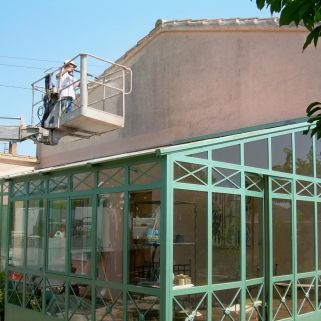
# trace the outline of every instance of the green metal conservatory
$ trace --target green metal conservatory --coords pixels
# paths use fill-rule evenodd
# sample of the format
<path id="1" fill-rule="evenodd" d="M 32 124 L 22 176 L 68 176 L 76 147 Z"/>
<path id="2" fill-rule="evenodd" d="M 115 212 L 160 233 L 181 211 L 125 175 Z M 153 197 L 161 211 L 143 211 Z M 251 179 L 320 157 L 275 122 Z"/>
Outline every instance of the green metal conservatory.
<path id="1" fill-rule="evenodd" d="M 308 125 L 300 123 L 235 132 L 140 152 L 39 170 L 29 174 L 6 177 L 1 184 L 1 220 L 2 232 L 1 257 L 6 279 L 5 320 L 65 320 L 130 321 L 229 320 L 234 321 L 321 320 L 321 200 L 321 143 L 301 133 Z"/>

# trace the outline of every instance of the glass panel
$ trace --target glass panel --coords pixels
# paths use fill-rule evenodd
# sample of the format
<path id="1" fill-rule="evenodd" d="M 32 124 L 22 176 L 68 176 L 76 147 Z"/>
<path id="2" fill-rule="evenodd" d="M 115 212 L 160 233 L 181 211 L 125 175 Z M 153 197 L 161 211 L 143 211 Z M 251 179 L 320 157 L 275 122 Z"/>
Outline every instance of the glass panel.
<path id="1" fill-rule="evenodd" d="M 48 269 L 54 271 L 59 271 L 63 272 L 66 271 L 66 244 L 67 246 L 66 237 L 67 201 L 65 200 L 53 200 L 49 202 L 49 207 L 48 246 Z"/>
<path id="2" fill-rule="evenodd" d="M 40 312 L 42 309 L 42 299 L 43 281 L 42 277 L 35 275 L 26 275 L 25 290 L 25 304 L 26 308 L 35 311 Z"/>
<path id="3" fill-rule="evenodd" d="M 156 182 L 160 180 L 161 174 L 161 170 L 160 163 L 152 162 L 154 163 L 146 163 L 134 165 L 130 166 L 129 170 L 130 174 L 130 184 L 147 184 Z"/>
<path id="4" fill-rule="evenodd" d="M 315 261 L 314 228 L 314 202 L 297 201 L 297 264 L 297 269 L 299 273 L 313 271 L 315 270 Z"/>
<path id="5" fill-rule="evenodd" d="M 293 288 L 292 281 L 281 281 L 283 282 L 278 282 L 273 284 L 273 320 L 281 320 L 289 318 L 293 316 Z"/>
<path id="6" fill-rule="evenodd" d="M 216 167 L 212 169 L 212 183 L 213 185 L 218 187 L 235 188 L 240 188 L 241 182 L 241 175 L 239 171 L 237 171 L 230 169 Z"/>
<path id="7" fill-rule="evenodd" d="M 43 200 L 30 200 L 28 210 L 27 235 L 27 267 L 33 269 L 40 269 L 43 267 L 44 245 L 44 229 L 45 225 L 44 210 L 44 205 Z"/>
<path id="8" fill-rule="evenodd" d="M 247 143 L 244 144 L 244 163 L 246 166 L 250 166 L 260 168 L 268 169 L 268 140 L 266 139 L 262 139 L 264 140 L 260 140 Z"/>
<path id="9" fill-rule="evenodd" d="M 207 319 L 207 295 L 203 293 L 196 294 L 191 294 L 185 295 L 175 296 L 173 302 L 173 321 L 191 320 L 195 320 L 206 321 Z"/>
<path id="10" fill-rule="evenodd" d="M 298 304 L 297 306 L 298 310 L 298 314 L 303 314 L 315 311 L 316 310 L 315 303 L 315 288 L 316 283 L 315 282 L 315 278 L 306 278 L 302 279 L 297 280 L 297 290 Z"/>
<path id="11" fill-rule="evenodd" d="M 321 270 L 321 203 L 317 203 L 317 217 L 318 223 L 317 221 L 318 227 L 318 241 L 317 239 L 318 245 L 318 270 Z"/>
<path id="12" fill-rule="evenodd" d="M 8 273 L 8 279 L 7 298 L 7 302 L 15 305 L 22 306 L 23 300 L 23 285 L 24 281 L 23 274 L 22 274 L 18 272 L 11 271 L 9 272 Z"/>
<path id="13" fill-rule="evenodd" d="M 236 281 L 240 280 L 241 259 L 240 244 L 240 232 L 241 228 L 240 224 L 241 212 L 241 197 L 237 195 L 215 193 L 213 194 L 212 215 L 212 229 L 213 233 L 212 237 L 213 249 L 212 247 L 213 258 L 213 262 L 212 264 L 213 268 L 212 283 L 222 283 Z"/>
<path id="14" fill-rule="evenodd" d="M 124 168 L 113 168 L 109 169 L 104 169 L 99 171 L 99 177 L 98 182 L 99 180 L 98 187 L 101 188 L 111 188 L 118 187 L 124 185 L 125 181 L 125 172 Z"/>
<path id="15" fill-rule="evenodd" d="M 316 139 L 315 142 L 315 151 L 316 169 L 316 177 L 321 178 L 321 143 L 320 141 Z"/>
<path id="16" fill-rule="evenodd" d="M 254 197 L 247 197 L 246 200 L 246 249 L 247 267 L 246 269 L 247 273 L 246 278 L 248 279 L 255 278 L 263 276 L 263 199 Z"/>
<path id="17" fill-rule="evenodd" d="M 7 237 L 9 224 L 8 222 L 9 218 L 9 214 L 8 207 L 9 209 L 8 202 L 8 195 L 2 195 L 1 217 L 0 226 L 0 247 L 1 251 L 0 256 L 0 271 L 4 271 L 5 270 L 5 266 L 7 262 L 8 248 L 8 235 Z"/>
<path id="18" fill-rule="evenodd" d="M 202 285 L 207 284 L 207 224 L 207 194 L 202 192 L 179 190 L 174 190 L 174 223 L 173 236 L 174 240 L 173 259 L 173 270 L 175 277 L 174 282 L 176 286 L 190 287 L 193 285 Z"/>
<path id="19" fill-rule="evenodd" d="M 278 171 L 291 173 L 293 172 L 292 157 L 292 141 L 291 136 L 289 133 L 288 135 L 284 135 L 271 138 L 272 146 L 272 169 Z"/>
<path id="20" fill-rule="evenodd" d="M 296 183 L 296 193 L 299 195 L 304 196 L 308 196 L 313 197 L 314 195 L 314 184 L 315 183 L 306 181 L 298 180 Z"/>
<path id="21" fill-rule="evenodd" d="M 207 183 L 207 166 L 203 165 L 189 163 L 183 162 L 175 162 L 174 167 L 174 180 L 181 183 L 197 184 L 202 185 L 206 185 Z"/>
<path id="22" fill-rule="evenodd" d="M 26 195 L 26 183 L 24 182 L 16 182 L 18 183 L 14 183 L 13 188 L 13 195 L 15 196 L 19 196 Z"/>
<path id="23" fill-rule="evenodd" d="M 229 320 L 240 321 L 241 319 L 241 289 L 237 288 L 238 289 L 230 289 L 217 291 L 213 292 L 212 311 L 212 320 Z"/>
<path id="24" fill-rule="evenodd" d="M 81 173 L 75 174 L 74 173 L 72 182 L 73 184 L 73 191 L 81 191 L 91 189 L 94 185 L 94 176 L 92 172 L 84 172 L 86 173 Z"/>
<path id="25" fill-rule="evenodd" d="M 216 149 L 212 151 L 212 158 L 214 161 L 218 161 L 236 164 L 240 164 L 240 147 L 239 145 L 235 145 L 233 146 Z"/>
<path id="26" fill-rule="evenodd" d="M 245 173 L 245 186 L 247 190 L 258 192 L 263 192 L 263 177 L 259 175 L 251 173 Z"/>
<path id="27" fill-rule="evenodd" d="M 145 295 L 140 293 L 128 292 L 128 305 L 127 309 L 128 315 L 128 321 L 134 321 L 147 320 L 156 321 L 160 320 L 160 301 L 158 297 L 149 295 Z"/>
<path id="28" fill-rule="evenodd" d="M 66 302 L 65 298 L 66 292 L 66 282 L 61 280 L 49 279 L 46 280 L 45 295 L 45 312 L 47 315 L 55 317 L 61 319 L 65 319 L 66 311 Z"/>
<path id="29" fill-rule="evenodd" d="M 2 188 L 2 192 L 4 193 L 8 193 L 9 191 L 9 182 L 3 182 Z"/>
<path id="30" fill-rule="evenodd" d="M 296 173 L 300 175 L 313 176 L 313 154 L 312 139 L 309 135 L 305 135 L 301 133 L 303 132 L 298 132 L 296 133 L 295 134 L 295 141 L 296 169 Z"/>
<path id="31" fill-rule="evenodd" d="M 123 320 L 124 312 L 124 308 L 122 304 L 123 300 L 122 299 L 122 291 L 114 289 L 105 287 L 96 287 L 96 321 L 110 321 Z"/>
<path id="32" fill-rule="evenodd" d="M 321 291 L 320 287 L 321 281 L 321 276 L 319 276 L 318 279 L 318 289 L 317 304 L 319 309 L 321 309 Z"/>
<path id="33" fill-rule="evenodd" d="M 245 306 L 246 318 L 247 321 L 259 321 L 264 320 L 263 307 L 263 284 L 258 284 L 247 287 L 246 292 L 246 302 Z"/>
<path id="34" fill-rule="evenodd" d="M 122 282 L 123 264 L 123 240 L 124 202 L 124 193 L 111 193 L 102 195 L 99 198 L 99 202 L 97 216 L 97 236 L 96 241 L 97 257 L 98 261 L 97 266 L 97 278 L 107 281 Z"/>
<path id="35" fill-rule="evenodd" d="M 23 201 L 17 201 L 13 203 L 12 216 L 10 222 L 10 232 L 9 255 L 9 265 L 14 266 L 24 266 L 24 254 L 25 234 L 24 230 L 25 224 L 25 210 Z"/>
<path id="36" fill-rule="evenodd" d="M 187 156 L 196 158 L 205 159 L 207 160 L 208 158 L 208 152 L 204 151 L 206 152 L 202 152 L 186 155 Z"/>
<path id="37" fill-rule="evenodd" d="M 91 256 L 92 248 L 91 250 L 92 238 L 92 207 L 90 199 L 72 199 L 72 214 L 71 251 L 70 256 L 71 262 L 71 272 L 77 274 L 86 275 L 90 275 L 91 271 Z"/>
<path id="38" fill-rule="evenodd" d="M 160 251 L 159 246 L 161 210 L 160 195 L 160 190 L 145 190 L 147 191 L 131 192 L 130 195 L 130 238 L 129 277 L 130 283 L 138 284 L 144 286 L 154 285 L 159 283 L 160 270 Z"/>
<path id="39" fill-rule="evenodd" d="M 72 321 L 73 320 L 92 320 L 92 308 L 91 287 L 84 283 L 78 284 L 80 283 L 70 283 L 69 286 L 68 319 Z"/>
<path id="40" fill-rule="evenodd" d="M 291 201 L 282 199 L 272 199 L 272 221 L 273 243 L 273 275 L 284 275 L 292 273 L 292 206 Z"/>
<path id="41" fill-rule="evenodd" d="M 275 193 L 284 194 L 288 194 L 288 195 L 292 193 L 292 182 L 288 180 L 284 179 L 272 179 L 272 192 Z"/>
<path id="42" fill-rule="evenodd" d="M 316 183 L 316 190 L 317 188 L 316 193 L 317 193 L 316 196 L 320 197 L 321 195 L 321 184 L 320 183 Z"/>
<path id="43" fill-rule="evenodd" d="M 31 180 L 29 183 L 29 194 L 32 195 L 40 194 L 44 193 L 44 181 L 39 179 L 37 180 Z"/>
<path id="44" fill-rule="evenodd" d="M 53 177 L 49 179 L 49 192 L 52 193 L 60 193 L 68 191 L 68 177 L 66 176 L 56 176 L 58 177 Z"/>

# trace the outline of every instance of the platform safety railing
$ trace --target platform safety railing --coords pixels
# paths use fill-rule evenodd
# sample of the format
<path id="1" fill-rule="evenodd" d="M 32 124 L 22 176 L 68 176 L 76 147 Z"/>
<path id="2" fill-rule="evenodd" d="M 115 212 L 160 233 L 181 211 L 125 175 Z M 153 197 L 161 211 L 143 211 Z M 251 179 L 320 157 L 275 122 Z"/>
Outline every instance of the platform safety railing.
<path id="1" fill-rule="evenodd" d="M 126 111 L 125 100 L 125 96 L 131 93 L 132 89 L 132 73 L 131 69 L 125 66 L 99 57 L 88 53 L 81 53 L 69 60 L 78 66 L 73 72 L 74 82 L 67 87 L 61 88 L 61 83 L 57 77 L 63 71 L 64 65 L 62 65 L 52 71 L 48 72 L 41 78 L 31 84 L 32 88 L 32 108 L 31 125 L 36 126 L 40 124 L 44 111 L 44 97 L 50 93 L 57 93 L 59 104 L 61 110 L 61 92 L 70 86 L 74 86 L 76 98 L 73 102 L 73 108 L 76 109 L 80 107 L 85 108 L 92 108 L 119 115 L 125 118 Z M 59 115 L 65 111 L 60 110 Z M 48 78 L 50 83 L 48 85 Z M 78 68 L 80 65 L 80 71 Z"/>

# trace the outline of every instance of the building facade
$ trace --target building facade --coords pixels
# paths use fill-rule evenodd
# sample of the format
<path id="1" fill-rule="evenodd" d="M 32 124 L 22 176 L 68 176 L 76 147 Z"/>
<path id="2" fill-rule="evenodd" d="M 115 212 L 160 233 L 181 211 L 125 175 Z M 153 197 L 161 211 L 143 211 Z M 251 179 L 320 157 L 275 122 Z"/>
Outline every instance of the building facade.
<path id="1" fill-rule="evenodd" d="M 319 320 L 321 313 L 321 244 L 320 240 L 321 142 L 302 133 L 307 127 L 304 117 L 304 106 L 317 95 L 320 82 L 318 78 L 317 52 L 311 50 L 304 56 L 297 54 L 305 36 L 302 30 L 291 28 L 279 29 L 275 20 L 250 20 L 159 21 L 154 30 L 122 58 L 133 70 L 133 88 L 124 129 L 70 144 L 67 140 L 55 147 L 39 146 L 40 164 L 35 172 L 12 176 L 1 179 L 1 219 L 10 226 L 1 247 L 1 259 L 6 265 L 6 320 L 115 320 L 120 321 L 167 320 Z"/>

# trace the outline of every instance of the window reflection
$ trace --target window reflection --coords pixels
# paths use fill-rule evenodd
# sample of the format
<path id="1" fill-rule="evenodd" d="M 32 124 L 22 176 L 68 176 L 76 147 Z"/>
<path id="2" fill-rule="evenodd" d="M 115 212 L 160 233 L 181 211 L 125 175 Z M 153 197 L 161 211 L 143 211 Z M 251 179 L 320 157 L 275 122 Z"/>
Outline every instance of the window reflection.
<path id="1" fill-rule="evenodd" d="M 124 197 L 123 193 L 111 193 L 102 195 L 99 198 L 97 217 L 97 237 L 96 241 L 97 259 L 97 268 L 98 278 L 107 281 L 122 282 L 123 264 L 123 231 L 124 209 Z"/>
<path id="2" fill-rule="evenodd" d="M 0 242 L 1 247 L 0 260 L 0 268 L 2 272 L 4 270 L 7 259 L 7 243 L 8 215 L 8 195 L 2 195 L 1 214 L 1 237 Z"/>
<path id="3" fill-rule="evenodd" d="M 49 219 L 48 252 L 48 269 L 54 271 L 58 271 L 62 272 L 66 271 L 66 249 L 67 241 L 66 243 L 67 232 L 66 228 L 67 210 L 67 200 L 53 200 L 49 202 Z"/>
<path id="4" fill-rule="evenodd" d="M 247 143 L 244 144 L 244 162 L 246 166 L 250 166 L 255 167 L 267 169 L 268 167 L 268 143 L 267 139 L 262 139 L 264 140 L 260 140 Z"/>
<path id="5" fill-rule="evenodd" d="M 273 276 L 280 275 L 290 274 L 292 271 L 292 206 L 291 201 L 283 199 L 273 199 L 272 204 L 272 214 L 273 248 Z"/>
<path id="6" fill-rule="evenodd" d="M 215 193 L 213 194 L 212 217 L 212 237 L 213 249 L 212 247 L 213 255 L 213 274 L 212 279 L 213 283 L 218 283 L 235 281 L 240 280 L 241 257 L 240 256 L 240 227 L 241 199 L 239 195 Z"/>
<path id="7" fill-rule="evenodd" d="M 235 145 L 233 146 L 232 146 L 216 149 L 212 151 L 212 158 L 214 161 L 218 161 L 236 164 L 240 164 L 240 147 L 239 145 Z"/>
<path id="8" fill-rule="evenodd" d="M 321 144 L 320 140 L 316 140 L 315 143 L 315 152 L 316 170 L 316 177 L 321 178 Z"/>
<path id="9" fill-rule="evenodd" d="M 284 172 L 291 173 L 293 172 L 292 157 L 292 139 L 290 134 L 286 135 L 278 136 L 272 138 L 271 140 L 272 144 L 272 169 L 278 171 Z"/>
<path id="10" fill-rule="evenodd" d="M 304 272 L 314 271 L 315 259 L 314 250 L 315 252 L 314 239 L 314 202 L 297 201 L 297 268 L 299 273 Z"/>
<path id="11" fill-rule="evenodd" d="M 10 234 L 9 257 L 9 265 L 16 266 L 24 266 L 24 243 L 25 243 L 24 239 L 25 235 L 24 231 L 25 219 L 25 210 L 23 201 L 17 201 L 13 203 L 13 207 L 12 216 L 10 222 Z"/>
<path id="12" fill-rule="evenodd" d="M 261 277 L 263 276 L 263 199 L 255 197 L 247 197 L 246 200 L 246 247 L 247 269 L 246 267 L 247 275 L 247 279 Z"/>
<path id="13" fill-rule="evenodd" d="M 91 269 L 91 246 L 92 224 L 92 208 L 90 199 L 73 199 L 72 202 L 72 223 L 71 240 L 71 272 L 77 274 L 86 275 L 90 275 Z"/>
<path id="14" fill-rule="evenodd" d="M 317 221 L 318 227 L 318 241 L 317 239 L 318 245 L 318 269 L 321 270 L 321 203 L 317 203 L 317 217 L 318 223 Z"/>
<path id="15" fill-rule="evenodd" d="M 312 139 L 309 135 L 305 135 L 301 132 L 297 132 L 299 133 L 295 133 L 295 141 L 296 169 L 296 173 L 301 175 L 312 176 L 313 174 L 313 156 Z"/>
<path id="16" fill-rule="evenodd" d="M 44 245 L 44 209 L 43 200 L 30 200 L 29 203 L 28 210 L 27 233 L 27 267 L 34 269 L 41 269 L 43 265 Z"/>
<path id="17" fill-rule="evenodd" d="M 154 285 L 159 283 L 160 273 L 160 232 L 160 218 L 161 215 L 160 190 L 148 190 L 146 191 L 130 192 L 130 222 L 131 226 L 130 243 L 129 274 L 130 282 L 144 286 Z"/>
<path id="18" fill-rule="evenodd" d="M 207 198 L 207 194 L 203 192 L 179 190 L 175 190 L 174 195 L 174 209 L 173 260 L 174 286 L 182 287 L 188 287 L 192 285 L 200 285 L 207 284 Z"/>

